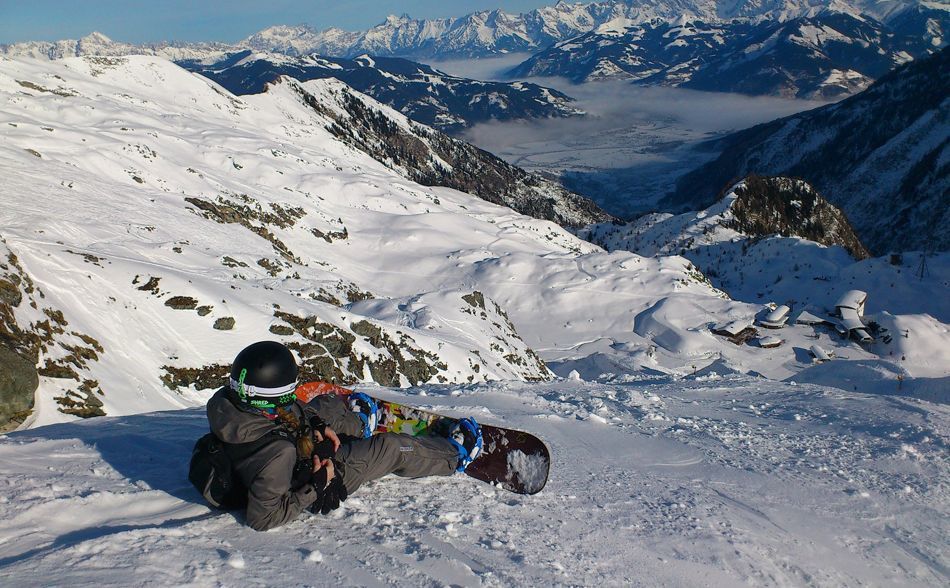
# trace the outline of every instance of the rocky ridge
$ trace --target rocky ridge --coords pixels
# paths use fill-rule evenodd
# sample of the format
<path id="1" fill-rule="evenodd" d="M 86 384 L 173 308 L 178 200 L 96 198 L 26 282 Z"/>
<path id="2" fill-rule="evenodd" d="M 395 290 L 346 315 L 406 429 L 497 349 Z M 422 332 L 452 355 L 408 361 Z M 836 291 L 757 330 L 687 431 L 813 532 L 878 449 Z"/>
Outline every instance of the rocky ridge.
<path id="1" fill-rule="evenodd" d="M 483 82 L 442 73 L 426 65 L 396 58 L 362 56 L 352 59 L 325 57 L 314 54 L 296 57 L 273 53 L 255 53 L 248 50 L 228 55 L 220 60 L 179 60 L 179 65 L 214 80 L 233 93 L 240 95 L 262 92 L 267 84 L 283 74 L 303 82 L 314 79 L 335 78 L 393 108 L 413 120 L 446 132 L 457 132 L 476 123 L 487 121 L 575 116 L 584 113 L 571 106 L 571 98 L 555 90 L 529 83 Z"/>
<path id="2" fill-rule="evenodd" d="M 613 218 L 588 199 L 568 191 L 557 183 L 507 163 L 495 156 L 472 145 L 411 121 L 400 114 L 336 80 L 317 80 L 302 84 L 290 78 L 281 78 L 276 84 L 288 86 L 307 105 L 332 120 L 327 126 L 328 130 L 345 143 L 366 153 L 411 180 L 426 186 L 446 186 L 475 195 L 489 202 L 507 206 L 520 213 L 568 227 L 578 227 L 597 222 L 613 222 Z"/>
<path id="3" fill-rule="evenodd" d="M 723 226 L 755 239 L 778 235 L 785 237 L 799 237 L 829 247 L 837 245 L 842 247 L 858 260 L 870 257 L 868 251 L 861 243 L 843 212 L 831 204 L 804 180 L 790 178 L 750 176 L 732 190 L 736 197 L 731 206 L 731 220 L 725 221 Z"/>
<path id="4" fill-rule="evenodd" d="M 16 428 L 28 418 L 34 406 L 34 394 L 40 382 L 40 377 L 52 382 L 60 395 L 53 398 L 55 407 L 59 412 L 84 417 L 104 415 L 102 398 L 105 394 L 99 384 L 91 375 L 91 370 L 105 351 L 97 340 L 72 326 L 62 310 L 49 303 L 40 285 L 33 279 L 4 239 L 0 237 L 0 369 L 0 431 Z M 99 259 L 81 257 L 79 263 L 99 264 Z"/>
<path id="5" fill-rule="evenodd" d="M 869 258 L 869 253 L 857 236 L 844 213 L 826 200 L 807 182 L 795 178 L 750 176 L 730 187 L 719 201 L 703 210 L 679 214 L 657 213 L 646 215 L 626 225 L 598 225 L 580 231 L 582 236 L 610 250 L 627 250 L 648 256 L 678 254 L 687 258 L 717 287 L 738 298 L 757 298 L 775 296 L 785 300 L 796 299 L 811 288 L 802 285 L 802 281 L 829 281 L 835 273 L 854 263 Z"/>
<path id="6" fill-rule="evenodd" d="M 847 214 L 861 239 L 876 255 L 905 250 L 947 250 L 950 246 L 947 195 L 950 191 L 950 169 L 947 153 L 950 137 L 950 51 L 944 49 L 929 58 L 914 61 L 890 73 L 863 92 L 835 104 L 808 111 L 735 133 L 715 142 L 722 154 L 715 160 L 683 176 L 665 204 L 678 210 L 703 208 L 715 200 L 718 187 L 746 174 L 776 174 L 803 178 Z"/>

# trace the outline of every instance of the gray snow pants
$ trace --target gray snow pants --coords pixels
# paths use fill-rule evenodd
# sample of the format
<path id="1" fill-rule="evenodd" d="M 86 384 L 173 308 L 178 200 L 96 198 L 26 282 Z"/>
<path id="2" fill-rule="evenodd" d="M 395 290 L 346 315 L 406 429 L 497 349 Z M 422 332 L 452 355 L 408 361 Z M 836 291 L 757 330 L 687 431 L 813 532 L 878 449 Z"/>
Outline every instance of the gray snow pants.
<path id="1" fill-rule="evenodd" d="M 458 463 L 458 453 L 454 445 L 446 439 L 439 437 L 416 437 L 399 433 L 388 433 L 376 434 L 369 438 L 361 438 L 363 425 L 358 416 L 352 412 L 341 398 L 332 393 L 314 397 L 308 404 L 340 437 L 341 445 L 335 459 L 344 465 L 343 481 L 348 493 L 352 493 L 364 483 L 391 474 L 412 478 L 434 475 L 448 476 L 454 473 Z"/>

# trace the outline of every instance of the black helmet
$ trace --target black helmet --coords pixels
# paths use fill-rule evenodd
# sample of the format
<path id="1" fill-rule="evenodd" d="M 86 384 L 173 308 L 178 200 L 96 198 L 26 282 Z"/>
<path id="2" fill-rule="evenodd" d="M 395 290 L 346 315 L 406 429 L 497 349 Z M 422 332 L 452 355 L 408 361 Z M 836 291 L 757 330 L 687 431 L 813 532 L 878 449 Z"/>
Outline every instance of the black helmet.
<path id="1" fill-rule="evenodd" d="M 288 348 L 279 342 L 269 341 L 261 341 L 248 346 L 237 355 L 233 362 L 230 374 L 230 388 L 235 391 L 242 402 L 256 408 L 271 409 L 292 404 L 296 399 L 294 391 L 297 386 L 298 369 L 294 356 Z"/>

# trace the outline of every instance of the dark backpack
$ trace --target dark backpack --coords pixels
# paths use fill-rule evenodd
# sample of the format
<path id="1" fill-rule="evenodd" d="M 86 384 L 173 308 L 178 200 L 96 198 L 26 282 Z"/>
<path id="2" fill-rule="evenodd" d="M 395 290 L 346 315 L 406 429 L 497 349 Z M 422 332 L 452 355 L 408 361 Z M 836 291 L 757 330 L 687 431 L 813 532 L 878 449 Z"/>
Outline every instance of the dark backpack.
<path id="1" fill-rule="evenodd" d="M 248 502 L 248 490 L 234 470 L 234 465 L 274 441 L 281 439 L 293 442 L 285 430 L 277 429 L 252 442 L 240 444 L 224 443 L 212 433 L 206 434 L 197 441 L 193 449 L 188 478 L 198 491 L 213 507 L 223 510 L 232 510 L 246 507 Z"/>

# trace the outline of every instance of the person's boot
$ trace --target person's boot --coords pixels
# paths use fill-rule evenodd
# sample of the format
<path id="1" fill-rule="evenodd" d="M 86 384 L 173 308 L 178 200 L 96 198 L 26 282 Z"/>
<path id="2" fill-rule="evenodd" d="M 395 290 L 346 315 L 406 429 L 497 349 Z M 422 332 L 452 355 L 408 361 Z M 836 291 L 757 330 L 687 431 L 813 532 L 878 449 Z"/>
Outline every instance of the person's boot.
<path id="1" fill-rule="evenodd" d="M 457 468 L 457 472 L 463 472 L 470 463 L 476 459 L 481 452 L 483 445 L 483 441 L 481 428 L 473 417 L 467 417 L 456 422 L 449 431 L 448 439 L 457 448 L 459 455 L 459 462 Z"/>
<path id="2" fill-rule="evenodd" d="M 355 412 L 363 423 L 363 438 L 370 438 L 378 425 L 379 409 L 377 402 L 371 397 L 362 392 L 351 393 L 348 397 L 348 404 L 351 411 Z"/>

